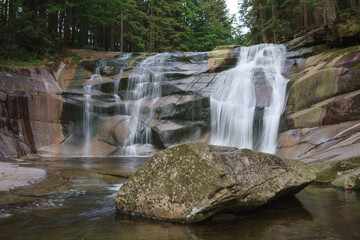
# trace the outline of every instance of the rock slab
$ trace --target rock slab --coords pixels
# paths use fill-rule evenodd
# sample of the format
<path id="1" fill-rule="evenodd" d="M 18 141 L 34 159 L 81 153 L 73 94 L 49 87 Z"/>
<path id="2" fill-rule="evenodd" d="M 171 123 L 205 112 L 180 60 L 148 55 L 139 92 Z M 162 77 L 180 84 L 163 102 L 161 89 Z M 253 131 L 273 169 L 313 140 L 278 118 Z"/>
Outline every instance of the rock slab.
<path id="1" fill-rule="evenodd" d="M 193 142 L 172 147 L 158 153 L 153 156 L 146 165 L 139 169 L 120 189 L 115 199 L 118 212 L 155 218 L 174 222 L 189 223 L 200 222 L 218 213 L 227 212 L 239 212 L 254 209 L 282 196 L 296 193 L 316 179 L 314 174 L 303 162 L 292 160 L 287 160 L 268 154 L 254 152 L 250 150 L 227 147 L 212 146 L 199 142 Z"/>

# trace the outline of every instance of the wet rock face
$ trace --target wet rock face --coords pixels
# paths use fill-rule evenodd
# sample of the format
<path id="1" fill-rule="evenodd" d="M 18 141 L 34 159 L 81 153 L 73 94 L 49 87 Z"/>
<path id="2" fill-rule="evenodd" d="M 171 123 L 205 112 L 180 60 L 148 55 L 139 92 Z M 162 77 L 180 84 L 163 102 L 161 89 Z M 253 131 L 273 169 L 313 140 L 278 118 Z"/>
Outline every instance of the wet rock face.
<path id="1" fill-rule="evenodd" d="M 305 59 L 298 55 L 298 62 L 305 62 L 298 71 L 298 72 L 291 80 L 289 84 L 289 97 L 286 110 L 286 114 L 292 114 L 310 108 L 316 104 L 320 104 L 324 103 L 328 100 L 332 101 L 331 97 L 342 96 L 360 89 L 359 75 L 360 53 L 360 49 L 357 47 L 343 50 L 332 51 L 328 50 L 324 51 L 320 54 L 316 54 Z M 294 58 L 294 56 L 289 57 Z M 338 99 L 333 100 L 338 101 Z"/>
<path id="2" fill-rule="evenodd" d="M 210 146 L 204 143 L 194 142 L 169 148 L 156 154 L 123 185 L 116 196 L 116 206 L 119 212 L 127 214 L 134 214 L 176 222 L 191 223 L 202 221 L 218 213 L 231 211 L 236 212 L 253 209 L 261 206 L 274 199 L 297 192 L 314 180 L 315 176 L 304 164 L 298 161 L 290 161 L 268 154 L 256 153 L 246 149 L 240 150 L 236 148 Z"/>
<path id="3" fill-rule="evenodd" d="M 33 67 L 29 68 L 17 67 L 4 67 L 5 71 L 0 73 L 0 87 L 2 90 L 0 104 L 0 155 L 12 157 L 20 157 L 26 154 L 36 154 L 41 147 L 60 143 L 64 137 L 62 129 L 66 124 L 65 122 L 61 123 L 61 111 L 64 103 L 61 95 L 62 91 L 57 80 L 58 72 L 59 68 L 63 66 L 61 63 L 55 70 L 51 68 L 41 67 Z"/>
<path id="4" fill-rule="evenodd" d="M 359 157 L 360 137 L 359 123 L 360 119 L 360 86 L 359 75 L 360 67 L 360 46 L 337 50 L 323 49 L 322 45 L 311 45 L 288 53 L 289 64 L 285 74 L 293 77 L 288 85 L 289 96 L 282 123 L 282 133 L 279 134 L 277 155 L 288 158 L 297 159 L 310 164 L 324 164 L 329 166 L 343 160 Z M 346 178 L 342 174 L 341 183 L 334 181 L 334 185 L 349 188 L 350 180 L 357 178 L 351 174 Z M 290 66 L 291 62 L 295 65 Z"/>
<path id="5" fill-rule="evenodd" d="M 235 45 L 233 46 L 222 46 L 216 47 L 213 51 L 206 53 L 209 57 L 208 64 L 208 68 L 207 72 L 213 73 L 214 72 L 220 72 L 226 70 L 230 68 L 235 67 L 237 60 L 238 51 L 237 47 L 240 47 Z"/>
<path id="6" fill-rule="evenodd" d="M 81 123 L 84 116 L 85 93 L 84 86 L 88 85 L 92 86 L 89 113 L 93 122 L 91 138 L 92 147 L 90 154 L 98 156 L 117 155 L 125 151 L 126 145 L 135 135 L 139 144 L 144 144 L 143 136 L 147 135 L 145 131 L 151 131 L 151 147 L 157 151 L 171 145 L 203 138 L 209 132 L 210 112 L 210 99 L 208 95 L 208 86 L 216 74 L 206 73 L 208 69 L 208 58 L 207 53 L 172 53 L 163 55 L 165 60 L 152 63 L 151 67 L 141 65 L 146 61 L 145 65 L 158 60 L 154 55 L 142 54 L 127 54 L 129 58 L 120 55 L 113 59 L 104 61 L 85 60 L 78 65 L 72 73 L 68 75 L 63 96 L 67 105 L 64 105 L 62 118 L 76 122 L 77 128 L 82 128 Z M 78 146 L 74 153 L 81 154 L 83 134 L 73 130 L 72 136 L 60 145 L 61 153 L 71 152 L 65 148 L 73 149 L 74 144 Z M 98 72 L 102 76 L 89 81 L 90 77 L 100 65 Z M 156 88 L 154 81 L 159 83 L 158 92 L 151 93 Z M 143 99 L 140 105 L 138 99 Z M 81 140 L 76 143 L 75 138 Z M 51 148 L 56 152 L 58 148 Z M 222 51 L 230 52 L 230 49 Z M 140 91 L 143 95 L 139 97 Z"/>

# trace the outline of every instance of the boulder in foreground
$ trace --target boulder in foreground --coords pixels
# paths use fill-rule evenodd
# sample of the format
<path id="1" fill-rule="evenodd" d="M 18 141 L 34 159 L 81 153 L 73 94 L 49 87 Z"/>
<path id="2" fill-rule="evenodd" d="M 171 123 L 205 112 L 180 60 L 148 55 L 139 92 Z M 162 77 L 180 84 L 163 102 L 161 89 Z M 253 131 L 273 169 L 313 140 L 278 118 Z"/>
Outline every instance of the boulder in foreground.
<path id="1" fill-rule="evenodd" d="M 236 148 L 212 146 L 198 142 L 194 142 L 172 147 L 158 153 L 153 156 L 146 165 L 139 169 L 120 189 L 115 199 L 117 210 L 121 213 L 137 215 L 156 218 L 164 220 L 185 223 L 192 223 L 202 221 L 220 212 L 236 212 L 254 209 L 282 196 L 296 193 L 309 184 L 315 179 L 315 175 L 306 165 L 299 161 L 282 159 L 278 157 L 245 149 L 240 150 Z"/>

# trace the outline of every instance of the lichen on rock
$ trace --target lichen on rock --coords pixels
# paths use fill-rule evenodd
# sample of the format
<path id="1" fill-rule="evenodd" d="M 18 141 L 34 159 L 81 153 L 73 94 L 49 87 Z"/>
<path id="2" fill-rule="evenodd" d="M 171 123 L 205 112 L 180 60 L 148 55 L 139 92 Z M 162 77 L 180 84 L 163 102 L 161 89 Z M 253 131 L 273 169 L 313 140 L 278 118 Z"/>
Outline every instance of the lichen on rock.
<path id="1" fill-rule="evenodd" d="M 211 146 L 200 142 L 193 142 L 169 148 L 156 154 L 123 185 L 116 197 L 116 205 L 119 213 L 132 214 L 176 222 L 191 223 L 202 221 L 218 213 L 227 212 L 239 212 L 254 209 L 282 196 L 296 193 L 315 179 L 315 174 L 299 161 L 289 161 L 269 154 L 257 153 L 247 149 L 240 150 L 232 147 Z"/>

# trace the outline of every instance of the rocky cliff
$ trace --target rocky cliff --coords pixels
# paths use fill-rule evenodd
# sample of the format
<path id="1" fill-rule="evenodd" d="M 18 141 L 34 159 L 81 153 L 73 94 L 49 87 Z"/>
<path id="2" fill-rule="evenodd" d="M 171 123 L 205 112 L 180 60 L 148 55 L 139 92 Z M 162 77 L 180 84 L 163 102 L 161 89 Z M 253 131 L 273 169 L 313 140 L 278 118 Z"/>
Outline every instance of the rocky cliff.
<path id="1" fill-rule="evenodd" d="M 66 65 L 62 62 L 53 68 L 49 67 L 36 67 L 32 68 L 14 67 L 3 67 L 0 76 L 1 99 L 0 100 L 0 119 L 1 123 L 0 130 L 0 153 L 4 156 L 20 157 L 26 154 L 36 154 L 41 147 L 61 142 L 64 137 L 63 130 L 65 126 L 63 124 L 62 110 L 64 103 L 62 96 L 62 90 L 59 83 L 61 69 Z"/>
<path id="2" fill-rule="evenodd" d="M 338 160 L 360 155 L 359 146 L 360 148 L 360 90 L 360 47 L 354 47 L 338 50 L 323 50 L 317 54 L 316 49 L 320 46 L 315 46 L 288 53 L 294 75 L 288 85 L 288 99 L 285 111 L 284 118 L 283 132 L 279 135 L 278 151 L 278 155 L 285 156 L 310 162 L 324 161 L 330 158 L 334 160 Z M 307 56 L 302 54 L 307 51 Z"/>
<path id="3" fill-rule="evenodd" d="M 92 124 L 89 155 L 96 156 L 120 155 L 126 142 L 137 136 L 151 136 L 152 147 L 146 147 L 137 151 L 146 154 L 176 144 L 197 140 L 208 141 L 210 134 L 210 102 L 209 97 L 214 90 L 214 81 L 222 81 L 227 78 L 226 70 L 236 65 L 238 50 L 235 46 L 221 47 L 205 53 L 175 53 L 167 54 L 160 68 L 158 62 L 141 69 L 144 60 L 153 57 L 155 53 L 133 54 L 125 58 L 119 53 L 101 53 L 89 51 L 74 51 L 84 59 L 79 63 L 63 62 L 47 66 L 28 68 L 2 66 L 0 74 L 0 120 L 0 154 L 4 156 L 19 157 L 30 154 L 47 155 L 82 155 L 84 151 L 84 120 L 89 120 Z M 298 159 L 310 163 L 320 162 L 329 160 L 336 161 L 359 156 L 360 133 L 360 51 L 359 47 L 336 50 L 327 48 L 319 41 L 321 34 L 321 29 L 312 32 L 305 36 L 288 43 L 287 63 L 284 75 L 291 79 L 288 85 L 288 100 L 281 124 L 281 132 L 279 136 L 277 154 L 283 157 Z M 149 67 L 153 72 L 148 83 L 156 85 L 153 80 L 161 75 L 162 80 L 157 87 L 156 105 L 144 99 L 139 107 L 136 102 L 139 98 L 139 91 L 131 82 L 139 83 L 144 80 L 138 77 Z M 262 115 L 262 109 L 269 103 L 269 87 L 263 80 L 261 74 L 254 74 L 257 110 L 255 115 Z M 102 78 L 91 78 L 97 69 Z M 85 115 L 87 102 L 91 107 Z M 107 64 L 99 65 L 99 59 L 103 60 Z M 135 117 L 128 112 L 140 112 Z M 87 90 L 85 86 L 91 86 L 91 93 Z M 255 125 L 262 124 L 255 121 Z"/>
<path id="4" fill-rule="evenodd" d="M 353 189 L 359 176 L 359 168 L 356 160 L 360 155 L 360 47 L 356 46 L 343 49 L 328 49 L 313 38 L 320 32 L 316 32 L 308 38 L 294 40 L 288 44 L 288 58 L 287 63 L 288 67 L 287 74 L 291 79 L 288 85 L 288 96 L 287 105 L 283 116 L 282 127 L 278 140 L 277 155 L 284 157 L 301 160 L 310 164 L 319 174 L 319 181 L 331 182 L 335 185 Z M 339 177 L 344 178 L 347 174 L 347 179 L 332 181 Z M 323 172 L 332 172 L 327 175 Z M 323 177 L 329 175 L 327 179 Z"/>
<path id="5" fill-rule="evenodd" d="M 89 155 L 96 156 L 118 155 L 124 142 L 130 138 L 134 127 L 138 132 L 145 131 L 144 125 L 149 126 L 151 130 L 151 140 L 155 148 L 160 149 L 175 144 L 202 138 L 206 140 L 209 127 L 210 102 L 209 95 L 211 82 L 220 72 L 232 67 L 236 64 L 237 51 L 235 46 L 227 46 L 205 53 L 175 53 L 170 55 L 161 70 L 162 78 L 159 99 L 154 111 L 154 117 L 150 122 L 146 119 L 151 107 L 149 102 L 144 101 L 139 110 L 142 114 L 139 122 L 126 112 L 135 111 L 134 96 L 135 89 L 129 91 L 129 78 L 137 72 L 143 60 L 155 55 L 151 53 L 133 54 L 125 60 L 121 58 L 121 53 L 101 53 L 84 50 L 74 50 L 75 55 L 80 55 L 83 59 L 80 63 L 63 62 L 41 67 L 32 67 L 28 68 L 3 66 L 0 75 L 0 112 L 1 116 L 0 137 L 0 154 L 9 157 L 19 157 L 33 154 L 42 156 L 65 155 L 71 156 L 82 155 L 84 146 L 84 127 L 86 102 L 90 103 L 89 113 L 92 122 L 91 147 Z M 101 78 L 91 79 L 97 68 L 99 68 Z M 83 86 L 91 86 L 89 101 L 86 99 L 87 91 Z M 157 149 L 147 148 L 140 150 L 144 155 Z M 103 67 L 99 67 L 99 59 L 106 63 Z M 114 97 L 115 93 L 120 97 L 118 102 Z"/>

